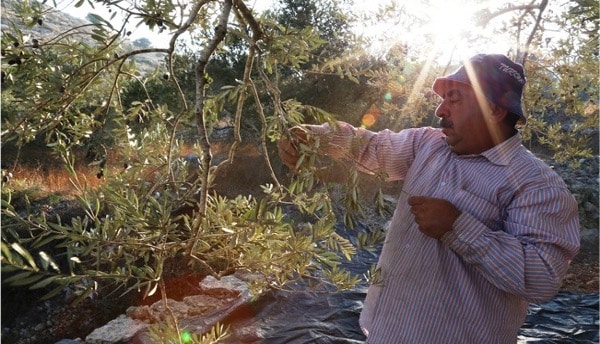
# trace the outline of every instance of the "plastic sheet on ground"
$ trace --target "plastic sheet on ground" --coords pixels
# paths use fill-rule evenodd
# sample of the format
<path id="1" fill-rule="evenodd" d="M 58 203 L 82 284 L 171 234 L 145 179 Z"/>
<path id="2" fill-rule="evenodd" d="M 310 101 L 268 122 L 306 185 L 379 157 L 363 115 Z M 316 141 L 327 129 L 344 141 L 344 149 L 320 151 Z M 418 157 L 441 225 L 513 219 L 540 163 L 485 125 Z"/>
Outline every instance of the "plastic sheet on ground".
<path id="1" fill-rule="evenodd" d="M 600 339 L 599 332 L 599 294 L 581 294 L 566 292 L 561 292 L 554 299 L 546 303 L 530 305 L 525 322 L 520 331 L 519 338 L 519 343 L 542 343 L 546 344 L 555 343 L 577 343 L 586 344 L 599 343 Z"/>
<path id="2" fill-rule="evenodd" d="M 365 287 L 357 290 L 325 294 L 304 292 L 284 292 L 280 291 L 264 296 L 252 305 L 252 310 L 244 315 L 253 318 L 256 326 L 260 327 L 262 339 L 256 342 L 272 344 L 311 343 L 319 344 L 364 343 L 365 338 L 359 328 L 358 319 L 366 292 Z M 531 305 L 525 322 L 519 333 L 518 343 L 557 344 L 599 344 L 599 295 L 595 294 L 560 293 L 555 299 L 546 303 Z M 233 342 L 240 343 L 245 342 L 244 338 L 232 338 Z"/>
<path id="3" fill-rule="evenodd" d="M 358 321 L 367 289 L 364 284 L 350 291 L 326 293 L 308 292 L 301 288 L 295 292 L 276 291 L 261 297 L 240 314 L 230 317 L 230 328 L 251 326 L 251 330 L 241 333 L 258 332 L 262 338 L 243 338 L 234 336 L 227 342 L 236 343 L 298 344 L 312 343 L 321 344 L 364 343 L 366 339 L 359 327 Z M 518 344 L 528 343 L 547 344 L 590 344 L 599 342 L 599 295 L 562 292 L 549 302 L 531 305 L 525 322 L 519 333 Z M 367 252 L 360 252 L 351 262 L 343 266 L 356 274 L 363 275 L 376 260 L 378 255 Z"/>

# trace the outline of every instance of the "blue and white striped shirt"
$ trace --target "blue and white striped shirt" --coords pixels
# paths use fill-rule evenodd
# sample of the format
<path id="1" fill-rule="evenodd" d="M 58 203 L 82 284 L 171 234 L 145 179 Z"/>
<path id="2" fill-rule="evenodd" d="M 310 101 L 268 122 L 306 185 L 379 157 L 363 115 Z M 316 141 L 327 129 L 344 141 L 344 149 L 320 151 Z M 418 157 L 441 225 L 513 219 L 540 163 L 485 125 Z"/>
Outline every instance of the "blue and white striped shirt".
<path id="1" fill-rule="evenodd" d="M 341 123 L 334 132 L 328 125 L 307 127 L 327 140 L 321 152 L 336 158 L 352 158 L 364 172 L 384 172 L 391 181 L 405 181 L 390 225 L 378 264 L 383 283 L 370 286 L 359 321 L 370 343 L 516 343 L 518 330 L 522 326 L 529 303 L 550 300 L 558 291 L 570 261 L 579 250 L 579 222 L 576 202 L 563 181 L 552 169 L 523 147 L 518 134 L 482 154 L 465 156 L 454 154 L 446 143 L 442 131 L 432 128 L 417 128 L 394 132 L 387 130 L 376 133 Z M 447 199 L 462 212 L 450 231 L 437 240 L 420 233 L 407 203 L 410 194 Z"/>

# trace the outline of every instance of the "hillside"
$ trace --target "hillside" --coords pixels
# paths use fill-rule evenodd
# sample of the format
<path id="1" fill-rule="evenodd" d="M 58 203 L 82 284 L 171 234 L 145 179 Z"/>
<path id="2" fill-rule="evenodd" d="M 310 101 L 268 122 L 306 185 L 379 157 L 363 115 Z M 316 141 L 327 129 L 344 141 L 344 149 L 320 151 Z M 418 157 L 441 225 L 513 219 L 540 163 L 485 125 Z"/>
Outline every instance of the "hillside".
<path id="1" fill-rule="evenodd" d="M 53 7 L 41 5 L 44 10 L 44 14 L 42 18 L 26 18 L 30 23 L 24 22 L 18 18 L 14 9 L 22 2 L 17 0 L 1 0 L 1 22 L 2 33 L 14 33 L 14 25 L 21 30 L 24 36 L 29 35 L 29 41 L 37 40 L 41 44 L 55 38 L 66 31 L 76 28 L 70 32 L 71 39 L 79 39 L 91 45 L 96 43 L 91 37 L 93 25 L 89 21 L 74 17 L 66 13 L 60 11 Z M 160 64 L 164 58 L 163 54 L 152 53 L 139 56 L 134 58 L 139 68 L 143 74 L 149 73 L 155 70 Z M 122 48 L 127 51 L 137 48 L 131 41 L 126 39 Z M 26 24 L 34 24 L 28 28 Z"/>

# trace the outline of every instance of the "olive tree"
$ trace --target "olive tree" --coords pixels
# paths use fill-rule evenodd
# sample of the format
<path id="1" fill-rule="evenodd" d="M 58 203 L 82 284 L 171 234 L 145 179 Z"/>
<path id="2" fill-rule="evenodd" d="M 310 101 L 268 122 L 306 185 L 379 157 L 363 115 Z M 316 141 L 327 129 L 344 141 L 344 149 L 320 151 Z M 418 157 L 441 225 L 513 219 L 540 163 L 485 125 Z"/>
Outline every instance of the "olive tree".
<path id="1" fill-rule="evenodd" d="M 241 0 L 178 2 L 142 2 L 135 6 L 126 1 L 77 1 L 111 9 L 112 17 L 107 19 L 95 14 L 87 15 L 91 23 L 69 28 L 53 36 L 37 37 L 28 33 L 54 9 L 34 2 L 2 2 L 16 13 L 2 37 L 3 67 L 2 101 L 10 109 L 2 113 L 2 140 L 19 146 L 38 139 L 54 149 L 68 168 L 82 215 L 69 218 L 49 217 L 33 208 L 16 209 L 9 187 L 4 188 L 2 202 L 2 266 L 5 284 L 48 290 L 46 298 L 59 294 L 67 284 L 79 284 L 80 300 L 97 291 L 98 283 L 87 282 L 111 283 L 123 292 L 141 290 L 146 296 L 161 290 L 165 298 L 164 276 L 183 267 L 219 277 L 241 270 L 258 274 L 251 286 L 257 294 L 267 288 L 283 288 L 292 281 L 304 280 L 315 287 L 331 285 L 344 288 L 352 286 L 360 279 L 340 268 L 340 261 L 351 258 L 356 249 L 349 240 L 335 231 L 336 217 L 328 192 L 318 187 L 313 175 L 314 147 L 303 147 L 305 166 L 299 166 L 302 173 L 287 186 L 281 183 L 269 160 L 267 143 L 286 135 L 288 129 L 311 115 L 326 121 L 328 113 L 281 97 L 278 77 L 282 70 L 298 70 L 325 43 L 311 27 L 287 28 L 267 17 L 259 17 Z M 212 191 L 214 177 L 235 158 L 235 151 L 242 143 L 241 122 L 248 115 L 249 102 L 260 125 L 257 141 L 272 182 L 263 186 L 263 194 L 227 198 Z M 237 49 L 245 49 L 243 67 L 233 83 L 222 85 L 218 93 L 210 85 L 221 75 L 211 72 L 211 60 L 231 48 L 230 42 L 238 42 Z M 227 160 L 214 163 L 210 133 L 225 107 L 233 109 L 233 142 Z M 77 173 L 74 149 L 92 143 L 101 148 L 94 160 L 106 182 L 92 189 L 86 179 Z M 126 44 L 130 28 L 135 24 L 170 33 L 167 47 L 152 47 Z M 179 48 L 184 33 L 193 33 L 196 46 L 190 70 L 181 71 Z M 166 61 L 161 70 L 147 76 L 138 70 L 136 58 L 148 54 L 161 54 Z M 195 127 L 192 143 L 195 159 L 181 159 L 184 143 L 182 125 Z M 169 86 L 170 100 L 154 97 L 157 80 Z M 125 168 L 111 170 L 107 151 L 114 150 L 112 166 L 119 160 Z M 183 90 L 192 80 L 193 90 Z M 290 216 L 291 211 L 301 216 Z"/>

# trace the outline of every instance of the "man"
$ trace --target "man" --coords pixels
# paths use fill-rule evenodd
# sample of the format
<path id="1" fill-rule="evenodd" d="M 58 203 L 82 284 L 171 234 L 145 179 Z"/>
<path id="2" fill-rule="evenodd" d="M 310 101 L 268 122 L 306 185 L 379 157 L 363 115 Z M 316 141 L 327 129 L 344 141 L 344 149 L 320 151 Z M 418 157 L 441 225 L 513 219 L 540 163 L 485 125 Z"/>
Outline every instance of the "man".
<path id="1" fill-rule="evenodd" d="M 428 127 L 407 129 L 396 133 L 386 130 L 376 133 L 341 122 L 337 125 L 305 126 L 291 130 L 301 140 L 310 141 L 314 135 L 321 138 L 320 153 L 339 159 L 352 158 L 364 172 L 384 172 L 389 180 L 405 181 L 378 261 L 382 282 L 369 288 L 359 322 L 370 343 L 516 343 L 518 331 L 524 320 L 529 303 L 549 300 L 558 292 L 569 263 L 579 249 L 579 237 L 577 204 L 564 183 L 554 171 L 524 148 L 515 125 L 526 120 L 521 105 L 521 97 L 525 79 L 523 68 L 503 55 L 480 54 L 471 58 L 454 73 L 434 80 L 433 91 L 443 99 L 436 111 L 442 129 Z M 289 166 L 294 167 L 299 155 L 289 140 L 280 140 L 280 157 Z"/>

